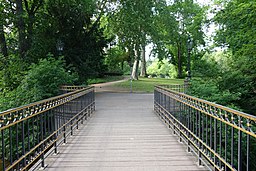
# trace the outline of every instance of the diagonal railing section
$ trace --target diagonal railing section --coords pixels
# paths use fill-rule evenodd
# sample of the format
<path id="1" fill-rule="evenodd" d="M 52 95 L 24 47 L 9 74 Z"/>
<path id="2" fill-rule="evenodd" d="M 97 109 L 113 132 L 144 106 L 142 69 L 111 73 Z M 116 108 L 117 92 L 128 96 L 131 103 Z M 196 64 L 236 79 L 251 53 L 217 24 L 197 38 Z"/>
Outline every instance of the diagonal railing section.
<path id="1" fill-rule="evenodd" d="M 1 170 L 27 170 L 32 167 L 36 163 L 40 163 L 43 168 L 45 166 L 44 161 L 46 154 L 53 152 L 57 153 L 57 149 L 59 145 L 67 142 L 67 136 L 72 135 L 75 128 L 78 129 L 80 123 L 87 119 L 95 109 L 94 87 L 82 88 L 79 87 L 74 91 L 55 97 L 6 111 L 0 113 L 0 130 L 1 132 L 0 137 L 1 141 L 0 145 L 1 151 Z"/>
<path id="2" fill-rule="evenodd" d="M 188 95 L 184 93 L 186 89 L 183 85 L 179 86 L 175 85 L 176 86 L 155 86 L 154 95 L 154 110 L 165 122 L 173 131 L 173 133 L 178 135 L 180 140 L 181 141 L 186 143 L 188 147 L 188 152 L 193 151 L 198 157 L 198 159 L 200 166 L 203 162 L 211 170 L 232 170 L 247 171 L 256 170 L 256 166 L 255 162 L 256 158 L 256 117 L 245 113 L 241 112 L 194 97 Z"/>
<path id="3" fill-rule="evenodd" d="M 60 89 L 60 90 L 63 94 L 66 93 L 74 91 L 79 90 L 86 88 L 85 86 L 71 86 L 63 85 L 65 86 L 61 86 Z"/>

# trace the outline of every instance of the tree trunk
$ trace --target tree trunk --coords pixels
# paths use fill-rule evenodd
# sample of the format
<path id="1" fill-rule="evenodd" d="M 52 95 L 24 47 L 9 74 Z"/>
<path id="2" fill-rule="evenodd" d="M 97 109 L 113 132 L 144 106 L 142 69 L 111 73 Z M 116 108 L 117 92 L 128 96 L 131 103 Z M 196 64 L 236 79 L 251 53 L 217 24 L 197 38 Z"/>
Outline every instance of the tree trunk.
<path id="1" fill-rule="evenodd" d="M 3 55 L 3 56 L 7 57 L 8 55 L 6 42 L 4 29 L 2 21 L 0 21 L 0 48 L 1 52 Z"/>
<path id="2" fill-rule="evenodd" d="M 141 71 L 140 76 L 145 77 L 147 76 L 146 69 L 146 65 L 145 50 L 145 45 L 143 45 L 142 48 L 142 52 L 141 56 L 142 54 L 141 59 Z"/>
<path id="3" fill-rule="evenodd" d="M 135 50 L 135 58 L 132 72 L 132 76 L 131 76 L 133 80 L 138 80 L 138 73 L 139 65 L 140 53 L 139 46 L 136 45 Z"/>
<path id="4" fill-rule="evenodd" d="M 29 18 L 27 30 L 28 34 L 27 33 L 27 38 L 26 43 L 27 41 L 26 46 L 28 47 L 26 47 L 27 49 L 26 50 L 30 49 L 32 44 L 33 30 L 35 19 L 35 14 L 33 13 L 31 14 L 29 14 Z"/>
<path id="5" fill-rule="evenodd" d="M 132 72 L 132 76 L 131 76 L 133 80 L 138 80 L 138 75 L 139 61 L 137 58 L 136 56 L 136 58 L 133 65 Z"/>
<path id="6" fill-rule="evenodd" d="M 17 24 L 19 39 L 19 50 L 21 58 L 24 58 L 25 56 L 26 51 L 27 49 L 26 40 L 25 25 L 23 16 L 24 12 L 22 2 L 22 0 L 16 0 L 16 10 L 17 20 Z"/>
<path id="7" fill-rule="evenodd" d="M 182 64 L 181 49 L 181 42 L 178 42 L 178 78 L 182 78 Z"/>

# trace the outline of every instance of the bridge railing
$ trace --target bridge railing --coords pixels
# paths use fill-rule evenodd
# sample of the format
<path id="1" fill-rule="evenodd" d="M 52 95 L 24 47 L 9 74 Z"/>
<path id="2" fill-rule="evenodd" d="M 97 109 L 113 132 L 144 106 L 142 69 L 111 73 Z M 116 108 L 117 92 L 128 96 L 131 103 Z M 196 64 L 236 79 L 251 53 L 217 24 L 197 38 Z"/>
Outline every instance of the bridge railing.
<path id="1" fill-rule="evenodd" d="M 155 111 L 173 131 L 173 133 L 178 135 L 181 142 L 186 143 L 189 152 L 193 152 L 197 155 L 199 164 L 207 165 L 210 170 L 237 170 L 241 171 L 243 170 L 247 171 L 256 170 L 256 117 L 251 115 L 228 108 L 214 103 L 190 96 L 177 90 L 182 90 L 180 86 L 155 86 L 154 95 L 154 109 Z"/>
<path id="2" fill-rule="evenodd" d="M 188 84 L 173 84 L 171 85 L 159 85 L 160 87 L 172 90 L 178 92 L 182 93 L 186 93 L 188 88 Z"/>
<path id="3" fill-rule="evenodd" d="M 0 170 L 27 170 L 32 167 L 35 163 L 39 164 L 43 167 L 45 166 L 44 159 L 50 153 L 57 153 L 58 146 L 63 143 L 66 143 L 68 136 L 73 134 L 74 129 L 78 129 L 79 125 L 91 115 L 91 114 L 95 109 L 94 87 L 88 87 L 71 92 L 55 97 L 44 100 L 17 108 L 8 110 L 0 113 L 0 132 L 1 130 L 0 139 L 1 139 L 0 146 L 1 151 L 0 160 L 2 166 Z"/>
<path id="4" fill-rule="evenodd" d="M 63 85 L 65 86 L 61 86 L 60 89 L 64 95 L 64 93 L 66 93 L 74 91 L 79 90 L 86 88 L 86 86 L 71 86 Z"/>

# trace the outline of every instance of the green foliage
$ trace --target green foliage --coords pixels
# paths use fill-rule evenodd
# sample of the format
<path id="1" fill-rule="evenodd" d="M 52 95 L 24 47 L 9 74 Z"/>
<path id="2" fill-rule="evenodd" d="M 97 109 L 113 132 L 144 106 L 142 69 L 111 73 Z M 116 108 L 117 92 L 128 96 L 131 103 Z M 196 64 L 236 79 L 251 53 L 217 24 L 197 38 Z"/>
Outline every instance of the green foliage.
<path id="1" fill-rule="evenodd" d="M 195 77 L 214 78 L 218 79 L 218 78 L 222 76 L 222 74 L 226 72 L 230 69 L 231 61 L 231 56 L 232 54 L 230 52 L 218 51 L 217 52 L 207 53 L 204 54 L 202 58 L 198 58 L 194 59 L 192 67 L 193 67 L 193 76 Z"/>
<path id="2" fill-rule="evenodd" d="M 227 89 L 233 93 L 241 93 L 241 98 L 236 103 L 247 112 L 250 113 L 255 114 L 256 109 L 255 105 L 256 99 L 256 93 L 255 89 L 256 85 L 256 72 L 255 68 L 256 64 L 256 47 L 255 43 L 256 35 L 256 31 L 254 27 L 256 23 L 256 1 L 245 0 L 247 1 L 233 0 L 235 1 L 229 1 L 224 3 L 223 11 L 218 11 L 214 19 L 216 23 L 220 25 L 220 29 L 217 33 L 215 38 L 215 42 L 219 45 L 226 46 L 232 51 L 232 61 L 231 66 L 229 70 L 225 75 L 221 83 L 222 89 Z"/>
<path id="3" fill-rule="evenodd" d="M 46 58 L 48 59 L 44 59 L 40 60 L 38 64 L 32 64 L 27 74 L 17 89 L 17 90 L 16 94 L 18 98 L 23 104 L 27 104 L 33 102 L 47 98 L 58 95 L 59 91 L 59 87 L 64 84 L 71 84 L 77 79 L 75 75 L 65 71 L 63 61 L 60 59 L 56 60 L 51 57 Z"/>
<path id="4" fill-rule="evenodd" d="M 104 64 L 107 65 L 107 72 L 118 73 L 123 73 L 123 69 L 124 63 L 127 59 L 127 56 L 125 52 L 118 46 L 114 47 L 111 47 L 108 51 L 104 61 Z"/>
<path id="5" fill-rule="evenodd" d="M 150 75 L 155 76 L 155 75 L 160 77 L 162 76 L 166 76 L 172 78 L 177 78 L 177 73 L 176 68 L 173 64 L 169 63 L 170 62 L 166 59 L 164 59 L 161 61 L 157 60 L 153 61 L 151 65 L 149 65 L 147 69 L 147 73 Z"/>
<path id="6" fill-rule="evenodd" d="M 28 65 L 21 60 L 18 56 L 14 55 L 10 55 L 6 57 L 5 57 L 0 54 L 0 68 L 1 66 L 0 74 L 0 88 L 3 92 L 7 91 L 11 91 L 17 88 L 26 73 L 26 71 L 28 67 Z"/>
<path id="7" fill-rule="evenodd" d="M 233 108 L 238 109 L 236 110 L 241 110 L 239 107 L 234 104 L 236 100 L 239 100 L 240 96 L 240 94 L 232 93 L 228 90 L 226 89 L 222 90 L 220 89 L 218 81 L 214 79 L 211 79 L 193 78 L 191 82 L 191 86 L 190 86 L 188 94 L 190 94 L 199 98 L 203 99 L 219 104 Z"/>
<path id="8" fill-rule="evenodd" d="M 230 68 L 232 65 L 232 56 L 230 52 L 219 51 L 221 52 L 215 52 L 211 54 L 207 53 L 200 59 L 195 60 L 193 64 L 193 75 L 190 88 L 188 93 L 194 96 L 219 104 L 240 110 L 242 110 L 240 105 L 236 102 L 241 99 L 241 93 L 237 92 L 231 91 L 230 87 L 223 86 L 223 83 L 227 80 L 226 78 L 230 73 Z M 228 81 L 232 82 L 231 80 Z"/>
<path id="9" fill-rule="evenodd" d="M 32 64 L 26 75 L 23 78 L 21 82 L 18 87 L 11 91 L 6 91 L 0 94 L 0 110 L 4 110 L 26 104 L 41 100 L 47 98 L 58 95 L 59 93 L 59 87 L 64 84 L 73 84 L 77 79 L 76 74 L 72 74 L 64 70 L 64 63 L 62 59 L 56 60 L 50 56 L 46 59 L 40 60 L 38 64 Z"/>
<path id="10" fill-rule="evenodd" d="M 100 19 L 102 15 L 99 11 L 98 1 L 92 0 L 55 0 L 47 1 L 29 0 L 25 1 L 22 0 L 1 2 L 0 5 L 0 12 L 1 16 L 0 22 L 0 48 L 4 45 L 1 38 L 5 35 L 8 52 L 9 54 L 16 55 L 25 63 L 29 65 L 33 63 L 37 63 L 40 59 L 44 58 L 49 52 L 55 56 L 63 55 L 66 62 L 66 68 L 75 71 L 79 74 L 80 82 L 84 82 L 86 78 L 100 75 L 104 70 L 103 61 L 104 63 L 104 53 L 103 49 L 109 41 L 103 36 L 103 28 L 100 28 Z M 64 44 L 63 51 L 58 51 L 56 47 L 58 41 L 60 41 Z M 19 1 L 20 10 L 19 13 L 15 11 Z M 1 29 L 3 25 L 5 29 Z"/>
<path id="11" fill-rule="evenodd" d="M 83 1 L 83 0 L 74 1 L 64 0 L 58 1 L 54 0 L 48 2 L 46 6 L 47 9 L 41 19 L 43 23 L 49 23 L 46 25 L 39 25 L 38 36 L 39 37 L 44 39 L 36 39 L 35 49 L 33 50 L 33 54 L 40 52 L 45 53 L 48 53 L 49 51 L 57 56 L 60 52 L 56 51 L 56 45 L 58 41 L 61 41 L 64 45 L 62 53 L 69 69 L 74 70 L 79 74 L 80 82 L 84 82 L 86 78 L 88 78 L 100 75 L 104 70 L 103 61 L 104 63 L 104 53 L 103 48 L 106 47 L 107 41 L 103 35 L 103 30 L 100 26 L 99 20 L 93 19 L 93 16 L 97 14 L 96 1 L 92 0 Z M 41 54 L 40 56 L 46 55 L 45 54 Z"/>
<path id="12" fill-rule="evenodd" d="M 170 5 L 163 7 L 159 14 L 160 15 L 155 16 L 155 22 L 157 26 L 155 27 L 157 31 L 152 36 L 153 41 L 156 45 L 154 48 L 154 52 L 159 59 L 167 58 L 167 56 L 173 65 L 177 66 L 178 72 L 178 77 L 184 77 L 185 73 L 185 67 L 187 63 L 188 43 L 187 44 L 189 35 L 193 42 L 192 49 L 196 49 L 196 47 L 201 46 L 205 44 L 204 40 L 203 25 L 206 21 L 206 14 L 207 7 L 203 7 L 198 4 L 194 2 L 189 0 L 183 1 L 174 1 L 170 3 Z M 197 52 L 196 50 L 192 50 L 192 54 Z"/>

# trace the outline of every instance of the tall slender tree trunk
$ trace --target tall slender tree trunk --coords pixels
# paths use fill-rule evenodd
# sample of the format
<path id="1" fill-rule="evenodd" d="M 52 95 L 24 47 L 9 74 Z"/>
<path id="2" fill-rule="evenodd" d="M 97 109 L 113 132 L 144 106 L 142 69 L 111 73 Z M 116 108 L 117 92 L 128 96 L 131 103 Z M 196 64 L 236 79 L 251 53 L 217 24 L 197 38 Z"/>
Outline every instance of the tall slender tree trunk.
<path id="1" fill-rule="evenodd" d="M 138 80 L 138 73 L 139 67 L 140 53 L 139 47 L 137 44 L 135 47 L 135 57 L 132 73 L 132 79 L 137 80 Z"/>
<path id="2" fill-rule="evenodd" d="M 19 50 L 21 58 L 24 58 L 25 56 L 26 51 L 27 49 L 26 40 L 25 25 L 23 16 L 24 12 L 23 7 L 22 0 L 16 0 L 16 10 L 17 20 L 17 24 L 19 39 Z"/>
<path id="3" fill-rule="evenodd" d="M 146 69 L 146 60 L 145 55 L 146 57 L 145 52 L 145 45 L 142 45 L 141 61 L 141 71 L 140 76 L 145 77 L 147 76 Z"/>
<path id="4" fill-rule="evenodd" d="M 1 20 L 0 22 L 0 48 L 1 52 L 3 55 L 3 56 L 7 57 L 8 56 L 7 47 L 5 36 L 5 34 L 3 24 Z"/>
<path id="5" fill-rule="evenodd" d="M 177 53 L 178 59 L 178 78 L 182 78 L 182 64 L 181 49 L 181 43 L 179 40 L 178 45 L 178 55 Z"/>
<path id="6" fill-rule="evenodd" d="M 132 79 L 134 80 L 138 80 L 138 75 L 139 61 L 136 56 L 133 66 L 132 71 Z"/>

